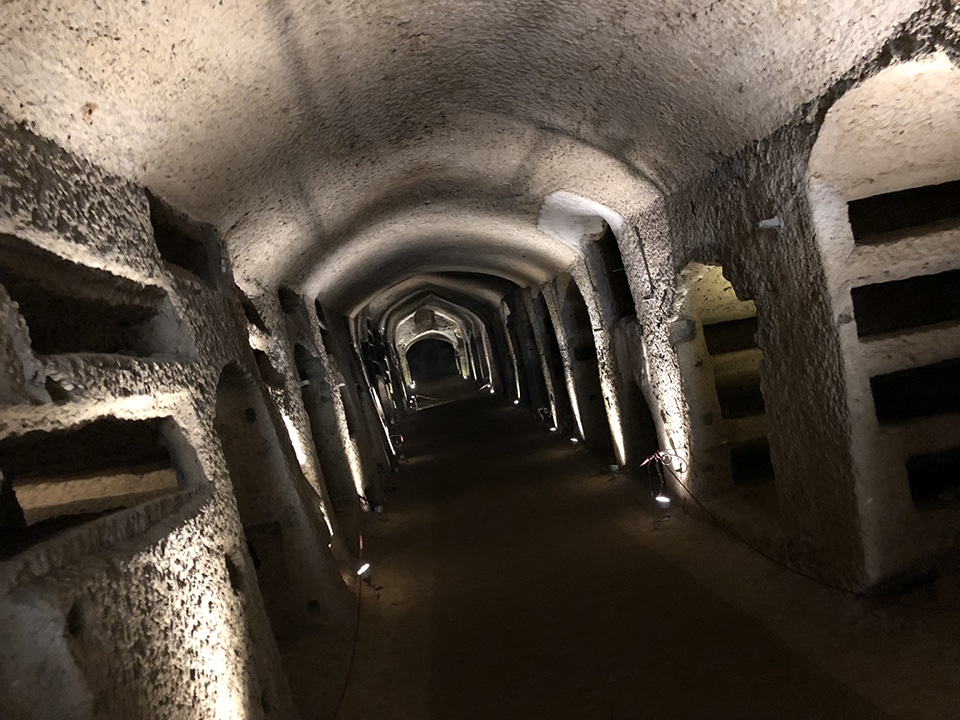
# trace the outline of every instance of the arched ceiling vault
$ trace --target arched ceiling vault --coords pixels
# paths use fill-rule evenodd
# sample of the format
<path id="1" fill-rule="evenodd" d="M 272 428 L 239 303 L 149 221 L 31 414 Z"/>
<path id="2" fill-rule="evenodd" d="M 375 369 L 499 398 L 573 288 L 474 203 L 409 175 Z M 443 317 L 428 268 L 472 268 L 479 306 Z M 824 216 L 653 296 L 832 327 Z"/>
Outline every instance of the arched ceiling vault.
<path id="1" fill-rule="evenodd" d="M 811 154 L 810 171 L 814 180 L 842 192 L 847 201 L 914 187 L 942 183 L 960 177 L 960 69 L 944 54 L 935 54 L 921 60 L 889 67 L 848 92 L 830 108 Z"/>
<path id="2" fill-rule="evenodd" d="M 304 286 L 306 293 L 348 315 L 352 315 L 382 289 L 424 273 L 451 272 L 480 273 L 500 277 L 522 286 L 540 285 L 575 261 L 577 254 L 571 247 L 538 231 L 535 226 L 490 212 L 480 213 L 428 207 L 409 214 L 403 219 L 378 225 L 339 249 L 314 269 Z"/>
<path id="3" fill-rule="evenodd" d="M 417 311 L 423 308 L 428 308 L 432 310 L 438 315 L 458 324 L 462 331 L 471 330 L 480 332 L 486 326 L 481 316 L 469 307 L 429 292 L 416 295 L 396 307 L 384 318 L 385 328 L 385 340 L 389 343 L 396 343 L 398 328 L 415 317 Z"/>
<path id="4" fill-rule="evenodd" d="M 418 291 L 412 293 L 385 310 L 379 318 L 379 325 L 385 330 L 397 323 L 400 319 L 422 307 L 433 304 L 437 304 L 449 308 L 463 308 L 478 317 L 482 316 L 486 317 L 496 313 L 499 307 L 499 302 L 491 303 L 484 298 L 470 294 L 444 288 L 425 287 Z"/>
<path id="5" fill-rule="evenodd" d="M 459 339 L 455 336 L 451 337 L 451 333 L 437 330 L 429 330 L 418 334 L 414 340 L 409 343 L 405 348 L 404 355 L 410 352 L 413 346 L 424 340 L 437 340 L 445 342 L 450 345 L 457 351 L 460 346 Z"/>
<path id="6" fill-rule="evenodd" d="M 770 131 L 884 42 L 897 25 L 927 3 L 922 0 L 684 0 L 599 2 L 542 0 L 427 3 L 416 0 L 254 0 L 193 3 L 171 0 L 132 2 L 6 0 L 0 4 L 0 105 L 8 115 L 124 177 L 143 183 L 177 207 L 221 228 L 240 279 L 269 287 L 285 281 L 351 313 L 382 288 L 431 271 L 477 271 L 535 285 L 569 264 L 572 251 L 536 228 L 539 208 L 549 193 L 568 190 L 627 216 L 644 195 L 669 190 Z"/>
<path id="7" fill-rule="evenodd" d="M 391 316 L 424 297 L 431 295 L 444 298 L 456 304 L 471 308 L 476 312 L 483 307 L 496 312 L 505 295 L 518 288 L 516 284 L 501 278 L 473 273 L 445 273 L 441 274 L 423 274 L 398 283 L 385 289 L 362 308 L 362 312 L 373 321 L 374 326 L 384 329 Z"/>

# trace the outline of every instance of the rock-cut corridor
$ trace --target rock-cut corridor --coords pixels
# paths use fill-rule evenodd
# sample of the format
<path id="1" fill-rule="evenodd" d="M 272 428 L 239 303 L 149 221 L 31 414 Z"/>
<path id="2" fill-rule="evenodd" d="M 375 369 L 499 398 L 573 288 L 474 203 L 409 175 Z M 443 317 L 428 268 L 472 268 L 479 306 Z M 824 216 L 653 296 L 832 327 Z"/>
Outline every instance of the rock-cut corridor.
<path id="1" fill-rule="evenodd" d="M 960 9 L 950 0 L 0 0 L 0 720 L 273 720 L 575 718 L 723 719 L 960 718 Z"/>
<path id="2" fill-rule="evenodd" d="M 947 668 L 929 673 L 895 651 L 898 640 L 913 632 L 914 610 L 903 608 L 889 616 L 783 570 L 717 530 L 696 524 L 677 511 L 657 524 L 650 491 L 658 486 L 645 471 L 613 477 L 598 459 L 539 425 L 525 411 L 475 391 L 468 399 L 422 411 L 403 423 L 405 459 L 391 495 L 392 512 L 365 525 L 373 587 L 362 586 L 359 638 L 353 667 L 338 718 L 606 718 L 862 720 L 898 717 L 948 718 L 960 709 L 960 690 Z M 868 638 L 875 627 L 908 623 L 879 642 Z M 956 619 L 926 633 L 956 631 Z M 932 706 L 916 707 L 919 697 Z"/>

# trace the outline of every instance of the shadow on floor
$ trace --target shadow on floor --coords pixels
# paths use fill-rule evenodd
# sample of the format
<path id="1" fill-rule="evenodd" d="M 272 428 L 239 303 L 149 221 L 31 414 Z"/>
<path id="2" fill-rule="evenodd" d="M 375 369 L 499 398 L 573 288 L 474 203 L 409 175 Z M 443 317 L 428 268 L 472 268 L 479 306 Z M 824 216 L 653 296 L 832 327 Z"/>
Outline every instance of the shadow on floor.
<path id="1" fill-rule="evenodd" d="M 844 684 L 799 654 L 763 624 L 737 609 L 691 575 L 683 565 L 643 540 L 652 532 L 644 488 L 627 478 L 610 479 L 589 454 L 536 427 L 524 410 L 491 397 L 470 399 L 414 413 L 404 425 L 406 461 L 383 522 L 370 521 L 364 538 L 382 593 L 365 595 L 356 661 L 340 718 L 690 718 L 879 719 L 888 717 Z"/>

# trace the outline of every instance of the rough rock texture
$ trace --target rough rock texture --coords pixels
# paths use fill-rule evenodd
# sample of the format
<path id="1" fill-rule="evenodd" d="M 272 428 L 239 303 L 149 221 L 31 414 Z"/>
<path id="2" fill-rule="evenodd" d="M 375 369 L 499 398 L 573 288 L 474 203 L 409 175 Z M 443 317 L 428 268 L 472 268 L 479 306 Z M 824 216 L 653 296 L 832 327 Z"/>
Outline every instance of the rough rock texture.
<path id="1" fill-rule="evenodd" d="M 415 335 L 398 326 L 425 306 L 446 314 L 464 342 L 463 363 L 561 430 L 577 429 L 624 465 L 666 449 L 688 506 L 730 490 L 728 443 L 768 436 L 779 534 L 759 532 L 748 512 L 725 516 L 734 529 L 775 548 L 785 560 L 848 588 L 861 589 L 925 566 L 957 542 L 956 508 L 924 512 L 910 498 L 904 460 L 956 444 L 956 413 L 893 426 L 877 423 L 870 377 L 960 355 L 956 324 L 860 342 L 850 290 L 861 284 L 958 269 L 956 222 L 868 248 L 853 244 L 845 203 L 882 192 L 958 178 L 958 16 L 951 3 L 938 0 L 613 3 L 312 3 L 300 0 L 182 6 L 169 0 L 113 5 L 6 0 L 0 11 L 0 442 L 32 433 L 65 433 L 101 418 L 170 418 L 178 492 L 99 518 L 71 518 L 39 539 L 7 505 L 19 482 L 0 457 L 3 533 L 34 543 L 0 547 L 0 703 L 11 717 L 192 718 L 295 717 L 298 705 L 329 716 L 336 704 L 352 629 L 345 578 L 357 572 L 362 512 L 383 506 L 393 457 L 390 425 L 407 400 L 399 352 Z M 702 325 L 730 317 L 731 303 L 688 277 L 695 264 L 718 266 L 758 317 L 757 351 L 740 359 L 760 376 L 765 415 L 735 428 L 717 425 Z M 161 252 L 153 226 L 159 214 L 171 221 L 174 246 L 195 231 L 210 244 L 203 277 Z M 637 315 L 619 306 L 611 273 L 625 271 Z M 242 391 L 224 399 L 225 367 Z M 323 682 L 309 675 L 305 658 L 323 665 Z M 601 247 L 610 230 L 623 262 Z"/>
<path id="2" fill-rule="evenodd" d="M 872 377 L 947 361 L 960 355 L 960 337 L 953 323 L 928 325 L 862 338 L 851 290 L 868 285 L 930 276 L 960 267 L 957 246 L 960 233 L 955 219 L 887 233 L 866 244 L 859 244 L 851 231 L 846 202 L 909 188 L 935 185 L 959 176 L 954 147 L 959 72 L 943 54 L 883 70 L 843 96 L 828 112 L 810 158 L 810 196 L 819 244 L 826 262 L 830 296 L 842 346 L 851 420 L 850 442 L 855 458 L 859 504 L 870 576 L 878 579 L 926 570 L 929 560 L 956 545 L 960 524 L 947 487 L 945 503 L 915 503 L 912 498 L 907 463 L 910 458 L 948 451 L 958 446 L 958 425 L 953 415 L 934 414 L 894 423 L 881 423 L 871 388 Z"/>
<path id="3" fill-rule="evenodd" d="M 939 50 L 955 57 L 956 16 L 939 7 L 920 13 L 872 59 L 855 66 L 817 102 L 800 109 L 794 121 L 722 163 L 710 174 L 671 193 L 664 201 L 654 200 L 626 223 L 638 226 L 637 237 L 622 229 L 619 238 L 644 334 L 652 406 L 659 407 L 660 438 L 688 461 L 692 490 L 698 493 L 697 451 L 675 346 L 690 339 L 689 333 L 676 321 L 680 310 L 673 277 L 691 261 L 720 264 L 746 298 L 755 300 L 760 320 L 758 338 L 764 357 L 761 374 L 781 518 L 791 538 L 791 559 L 848 585 L 868 586 L 894 569 L 865 559 L 865 546 L 879 542 L 876 533 L 885 533 L 891 545 L 904 537 L 896 530 L 870 522 L 876 530 L 865 538 L 855 463 L 850 445 L 851 410 L 848 404 L 846 365 L 840 339 L 843 314 L 835 311 L 808 196 L 808 158 L 826 112 L 857 80 L 874 75 L 885 66 Z M 817 173 L 861 172 L 829 150 L 837 143 L 835 129 L 829 127 Z M 857 113 L 853 131 L 877 143 L 877 133 Z M 888 148 L 882 153 L 857 153 L 858 163 L 880 163 L 896 151 Z M 941 541 L 910 551 L 899 550 L 901 569 L 909 557 L 926 555 Z M 936 110 L 926 129 L 941 129 L 953 114 Z M 923 103 L 912 103 L 891 84 L 890 97 L 919 113 Z M 941 181 L 952 174 L 941 162 L 934 173 Z M 947 75 L 943 59 L 925 61 Z M 927 150 L 921 149 L 909 155 L 920 164 Z M 898 124 L 909 125 L 909 117 L 894 113 Z M 897 72 L 899 78 L 916 76 L 910 68 Z M 759 226 L 763 220 L 773 221 L 770 230 Z M 936 142 L 924 135 L 925 148 Z M 847 104 L 858 103 L 854 92 Z M 912 184 L 909 173 L 901 182 Z M 946 87 L 941 79 L 933 87 Z"/>
<path id="4" fill-rule="evenodd" d="M 6 338 L 17 354 L 5 358 L 4 373 L 14 387 L 28 388 L 10 396 L 0 424 L 3 439 L 31 432 L 64 431 L 103 416 L 131 419 L 172 417 L 183 436 L 185 444 L 176 451 L 181 493 L 73 527 L 0 562 L 0 607 L 4 616 L 1 669 L 4 712 L 12 718 L 45 716 L 130 718 L 291 717 L 296 714 L 257 586 L 257 574 L 240 531 L 235 502 L 212 423 L 218 374 L 226 363 L 252 364 L 238 303 L 192 280 L 171 274 L 161 263 L 153 242 L 145 195 L 138 189 L 66 154 L 27 130 L 6 122 L 2 126 L 4 187 L 0 229 L 70 260 L 105 268 L 143 288 L 161 287 L 173 303 L 181 334 L 196 351 L 196 360 L 76 354 L 33 357 L 25 347 L 24 327 L 18 322 Z M 61 668 L 65 680 L 56 693 L 34 679 L 51 676 L 51 667 Z M 56 405 L 39 390 L 38 372 L 53 380 L 59 390 Z M 337 603 L 339 578 L 336 574 L 315 590 Z"/>
<path id="5" fill-rule="evenodd" d="M 536 2 L 507 7 L 495 2 L 414 6 L 397 2 L 325 4 L 294 0 L 184 8 L 163 0 L 127 7 L 38 4 L 17 0 L 0 8 L 0 105 L 61 144 L 157 191 L 175 206 L 221 227 L 242 277 L 308 282 L 309 290 L 335 293 L 338 274 L 370 268 L 350 258 L 382 256 L 402 244 L 423 263 L 461 266 L 451 251 L 438 255 L 426 249 L 470 242 L 489 267 L 543 283 L 553 254 L 535 228 L 540 199 L 558 188 L 596 199 L 623 214 L 635 211 L 643 182 L 670 189 L 781 125 L 798 105 L 817 97 L 863 56 L 875 52 L 895 28 L 930 1 L 814 0 L 773 4 L 753 1 L 586 4 Z M 498 254 L 527 252 L 530 263 L 499 263 Z"/>
<path id="6" fill-rule="evenodd" d="M 676 240 L 673 266 L 677 271 L 691 261 L 720 263 L 738 289 L 757 304 L 758 343 L 764 356 L 761 379 L 782 520 L 794 540 L 793 556 L 849 583 L 861 582 L 864 571 L 852 462 L 848 444 L 848 413 L 837 329 L 830 310 L 822 261 L 816 244 L 806 194 L 806 157 L 811 142 L 808 128 L 782 130 L 778 136 L 738 155 L 710 178 L 667 204 L 663 223 Z M 643 322 L 645 328 L 663 327 L 670 318 L 673 292 L 669 291 L 660 313 Z M 662 328 L 652 339 L 666 358 L 673 352 Z M 778 230 L 759 230 L 758 222 L 777 215 L 784 225 Z M 663 371 L 675 367 L 672 362 L 656 364 L 666 383 L 677 382 L 676 376 Z M 811 478 L 825 479 L 811 484 Z"/>

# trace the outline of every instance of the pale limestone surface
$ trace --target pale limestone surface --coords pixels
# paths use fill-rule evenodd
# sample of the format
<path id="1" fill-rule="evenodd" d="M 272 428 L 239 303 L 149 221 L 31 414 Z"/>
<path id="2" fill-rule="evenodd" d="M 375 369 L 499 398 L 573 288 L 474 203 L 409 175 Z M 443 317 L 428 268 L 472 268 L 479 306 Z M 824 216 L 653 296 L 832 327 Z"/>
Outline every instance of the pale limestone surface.
<path id="1" fill-rule="evenodd" d="M 0 291 L 3 338 L 0 437 L 68 428 L 108 415 L 132 419 L 171 416 L 183 434 L 188 493 L 88 524 L 0 563 L 0 685 L 6 705 L 26 718 L 35 702 L 54 715 L 88 717 L 96 703 L 105 717 L 295 717 L 286 678 L 308 658 L 336 656 L 311 703 L 330 711 L 342 677 L 342 635 L 351 629 L 343 577 L 355 574 L 357 517 L 336 505 L 366 492 L 375 504 L 390 458 L 354 349 L 367 325 L 387 334 L 430 294 L 482 320 L 534 406 L 578 404 L 612 437 L 616 461 L 636 462 L 632 420 L 644 410 L 688 488 L 670 487 L 679 501 L 710 491 L 708 454 L 697 453 L 697 403 L 683 364 L 684 269 L 691 263 L 719 266 L 748 303 L 734 305 L 719 278 L 697 298 L 701 320 L 757 311 L 766 417 L 736 431 L 770 438 L 785 557 L 796 566 L 848 588 L 867 588 L 956 546 L 956 513 L 921 517 L 911 505 L 901 461 L 910 452 L 941 450 L 957 438 L 956 418 L 937 418 L 882 432 L 870 419 L 869 376 L 960 353 L 955 326 L 882 340 L 865 352 L 851 323 L 850 286 L 958 267 L 955 229 L 903 240 L 897 247 L 853 248 L 845 202 L 864 195 L 957 177 L 957 13 L 938 1 L 582 3 L 211 2 L 185 8 L 167 1 L 48 4 L 8 0 L 0 6 L 0 230 L 57 256 L 163 295 L 163 357 L 34 355 L 16 306 Z M 298 589 L 314 583 L 323 647 L 279 647 L 261 595 L 214 423 L 218 377 L 231 362 L 256 379 L 283 459 L 273 470 L 293 484 L 322 542 L 317 552 L 298 534 Z M 228 253 L 215 289 L 169 269 L 156 250 L 143 185 L 197 219 L 213 223 Z M 607 272 L 590 247 L 606 221 L 616 234 L 638 317 L 615 318 Z M 12 683 L 16 673 L 40 674 L 44 663 L 64 678 L 63 694 Z M 596 354 L 595 389 L 576 368 L 571 349 L 592 339 Z M 234 272 L 262 326 L 245 320 L 232 286 Z M 551 325 L 563 360 L 562 377 L 547 365 Z M 574 321 L 565 283 L 575 283 L 583 298 Z M 277 298 L 278 285 L 293 287 L 293 309 Z"/>
<path id="2" fill-rule="evenodd" d="M 530 280 L 550 266 L 540 249 L 550 242 L 535 231 L 539 203 L 557 188 L 584 195 L 625 214 L 637 208 L 638 187 L 671 188 L 782 124 L 800 104 L 814 99 L 926 3 L 885 0 L 758 2 L 570 3 L 319 3 L 297 0 L 183 6 L 172 2 L 38 3 L 16 0 L 0 5 L 0 105 L 41 132 L 114 172 L 152 187 L 178 208 L 221 227 L 241 277 L 302 283 L 312 292 L 327 292 L 331 273 L 357 269 L 339 250 L 372 246 L 367 254 L 422 238 L 447 218 L 435 239 L 406 256 L 414 266 L 435 265 L 429 249 L 456 234 L 487 264 L 480 247 L 505 252 L 504 233 L 487 230 L 489 221 L 513 226 L 509 236 L 538 257 L 523 273 Z M 388 229 L 366 238 L 372 215 L 388 220 Z M 424 200 L 434 204 L 424 217 Z"/>
<path id="3" fill-rule="evenodd" d="M 0 134 L 6 149 L 2 168 L 7 188 L 0 214 L 3 229 L 64 257 L 109 270 L 137 285 L 163 287 L 174 304 L 182 347 L 195 348 L 196 358 L 172 355 L 143 358 L 115 355 L 65 354 L 42 357 L 42 373 L 56 380 L 65 395 L 56 405 L 48 398 L 23 396 L 2 410 L 0 438 L 69 429 L 104 416 L 130 420 L 171 417 L 184 438 L 176 462 L 185 482 L 183 492 L 78 526 L 0 562 L 0 605 L 4 612 L 0 691 L 5 711 L 13 718 L 45 716 L 90 717 L 94 703 L 103 717 L 184 718 L 293 715 L 293 706 L 238 519 L 233 491 L 212 424 L 217 377 L 228 362 L 247 363 L 248 352 L 238 307 L 201 283 L 170 273 L 156 254 L 142 190 L 78 160 L 24 130 L 4 124 Z M 59 693 L 48 692 L 45 668 L 59 667 L 67 680 Z M 336 569 L 329 558 L 330 576 L 317 598 L 337 598 Z M 33 173 L 37 157 L 43 157 L 44 178 Z M 20 364 L 28 381 L 35 370 Z"/>

